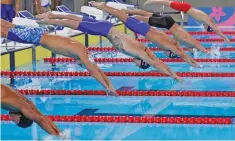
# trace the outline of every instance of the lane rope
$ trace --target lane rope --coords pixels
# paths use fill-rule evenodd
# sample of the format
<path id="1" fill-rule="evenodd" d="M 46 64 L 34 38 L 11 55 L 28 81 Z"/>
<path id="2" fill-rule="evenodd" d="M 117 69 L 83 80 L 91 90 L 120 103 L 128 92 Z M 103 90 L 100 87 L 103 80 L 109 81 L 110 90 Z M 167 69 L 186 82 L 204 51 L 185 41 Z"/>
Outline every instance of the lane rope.
<path id="1" fill-rule="evenodd" d="M 87 48 L 89 51 L 100 52 L 117 52 L 117 50 L 113 47 L 89 47 Z M 220 48 L 219 51 L 235 51 L 235 47 L 227 47 L 225 48 Z M 154 47 L 156 48 L 148 48 L 152 51 L 164 51 L 160 48 L 158 48 Z M 206 48 L 206 50 L 211 51 L 211 48 Z M 188 48 L 183 48 L 184 51 L 187 51 Z"/>
<path id="2" fill-rule="evenodd" d="M 73 77 L 90 76 L 90 73 L 88 72 L 62 72 L 44 71 L 36 71 L 38 72 L 30 71 L 13 71 L 15 72 L 7 71 L 1 71 L 1 76 L 5 77 L 14 78 L 27 76 L 28 77 L 41 77 L 45 76 L 50 77 Z M 176 74 L 180 77 L 235 77 L 235 73 L 231 72 L 232 73 L 226 72 L 185 72 L 179 72 Z M 132 76 L 139 77 L 167 77 L 167 75 L 159 72 L 103 72 L 108 76 L 114 76 L 123 77 L 123 76 L 130 77 L 134 77 Z"/>
<path id="3" fill-rule="evenodd" d="M 125 63 L 134 62 L 134 59 L 132 58 L 94 58 L 95 62 L 100 63 Z M 75 62 L 77 61 L 73 58 L 66 58 L 63 57 L 59 58 L 44 58 L 44 62 L 49 63 L 53 63 L 51 64 L 58 63 L 64 63 Z M 210 62 L 217 63 L 215 62 L 222 63 L 234 63 L 235 61 L 235 59 L 228 59 L 224 58 L 220 59 L 208 59 L 200 58 L 198 59 L 194 59 L 195 61 L 205 63 Z M 164 62 L 186 62 L 181 58 L 162 58 L 159 60 L 162 60 Z"/>
<path id="4" fill-rule="evenodd" d="M 163 116 L 98 116 L 88 116 L 84 115 L 68 116 L 52 115 L 46 116 L 52 120 L 52 121 L 61 122 L 91 122 L 110 123 L 146 123 L 165 124 L 204 124 L 223 125 L 229 125 L 234 124 L 234 119 L 233 119 L 229 117 L 190 117 L 191 116 L 185 117 L 181 117 L 167 116 L 161 117 Z M 10 121 L 12 120 L 9 115 L 1 115 L 1 120 L 4 121 Z"/>
<path id="5" fill-rule="evenodd" d="M 222 39 L 217 38 L 211 39 L 204 39 L 200 38 L 202 39 L 196 39 L 197 41 L 202 42 L 224 42 L 224 40 Z M 136 39 L 137 41 L 145 43 L 152 42 L 150 40 L 146 39 Z M 231 42 L 235 42 L 235 39 L 230 39 Z"/>
<path id="6" fill-rule="evenodd" d="M 188 33 L 192 35 L 217 35 L 217 33 L 215 32 L 199 31 L 189 31 Z M 222 33 L 226 35 L 235 35 L 235 31 L 223 31 Z M 172 33 L 168 31 L 164 32 L 167 34 L 170 34 L 171 36 Z"/>
<path id="7" fill-rule="evenodd" d="M 116 90 L 119 96 L 169 96 L 188 97 L 235 97 L 235 92 L 233 91 L 187 91 L 167 90 L 158 90 L 160 91 L 154 90 Z M 28 89 L 21 90 L 23 89 L 19 90 L 17 90 L 21 93 L 27 95 L 84 95 L 105 96 L 106 94 L 106 92 L 102 90 L 42 90 L 34 89 L 36 90 Z"/>

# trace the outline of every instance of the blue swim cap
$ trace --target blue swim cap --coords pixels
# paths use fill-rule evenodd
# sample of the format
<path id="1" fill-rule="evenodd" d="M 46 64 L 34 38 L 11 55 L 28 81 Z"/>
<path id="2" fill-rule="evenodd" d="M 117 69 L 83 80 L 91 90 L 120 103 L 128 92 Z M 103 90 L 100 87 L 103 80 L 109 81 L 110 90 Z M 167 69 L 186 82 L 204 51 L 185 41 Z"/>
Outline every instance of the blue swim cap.
<path id="1" fill-rule="evenodd" d="M 141 63 L 139 67 L 142 69 L 147 69 L 151 66 L 145 62 L 142 60 L 141 59 Z"/>
<path id="2" fill-rule="evenodd" d="M 208 25 L 207 32 L 213 32 L 213 29 L 209 26 Z"/>
<path id="3" fill-rule="evenodd" d="M 170 51 L 169 56 L 167 57 L 172 58 L 179 58 L 177 55 Z"/>

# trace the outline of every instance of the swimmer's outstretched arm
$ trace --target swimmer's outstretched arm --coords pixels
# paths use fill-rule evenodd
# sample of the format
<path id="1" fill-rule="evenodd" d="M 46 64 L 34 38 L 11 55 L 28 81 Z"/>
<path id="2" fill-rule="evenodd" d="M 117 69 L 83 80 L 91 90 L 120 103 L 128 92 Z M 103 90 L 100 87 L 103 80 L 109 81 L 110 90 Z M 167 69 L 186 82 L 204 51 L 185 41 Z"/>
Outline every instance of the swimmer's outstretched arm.
<path id="1" fill-rule="evenodd" d="M 44 116 L 39 114 L 32 109 L 31 108 L 31 107 L 23 105 L 25 106 L 20 109 L 20 110 L 24 116 L 28 118 L 29 119 L 30 119 L 35 122 L 44 130 L 48 133 L 55 136 L 59 136 L 59 135 L 61 132 L 52 122 L 50 119 Z"/>
<path id="2" fill-rule="evenodd" d="M 113 86 L 110 81 L 107 77 L 107 76 L 104 77 L 105 74 L 102 71 L 102 74 L 100 69 L 96 69 L 98 68 L 97 65 L 92 63 L 88 58 L 87 53 L 84 53 L 84 55 L 80 55 L 80 62 L 85 65 L 87 70 L 90 72 L 91 76 L 93 76 L 97 81 L 101 83 L 108 92 L 106 93 L 109 95 L 117 95 L 117 93 L 116 93 L 114 88 L 113 87 Z"/>
<path id="3" fill-rule="evenodd" d="M 230 43 L 232 42 L 228 39 L 228 37 L 224 35 L 214 22 L 212 18 L 211 20 L 211 16 L 210 18 L 207 14 L 208 20 L 205 20 L 209 23 L 208 24 L 213 30 L 215 32 L 227 42 Z"/>
<path id="4" fill-rule="evenodd" d="M 1 89 L 6 89 L 4 90 L 9 96 L 12 95 L 17 95 L 17 98 L 21 97 L 20 98 L 18 102 L 10 101 L 6 100 L 6 105 L 11 105 L 11 106 L 16 108 L 17 109 L 26 117 L 31 120 L 35 122 L 43 129 L 50 134 L 57 136 L 59 136 L 59 135 L 61 132 L 52 121 L 42 114 L 41 113 L 35 106 L 31 101 L 30 101 L 22 94 L 18 91 L 13 89 L 10 87 L 3 85 L 1 85 Z M 2 102 L 4 103 L 3 100 Z"/>

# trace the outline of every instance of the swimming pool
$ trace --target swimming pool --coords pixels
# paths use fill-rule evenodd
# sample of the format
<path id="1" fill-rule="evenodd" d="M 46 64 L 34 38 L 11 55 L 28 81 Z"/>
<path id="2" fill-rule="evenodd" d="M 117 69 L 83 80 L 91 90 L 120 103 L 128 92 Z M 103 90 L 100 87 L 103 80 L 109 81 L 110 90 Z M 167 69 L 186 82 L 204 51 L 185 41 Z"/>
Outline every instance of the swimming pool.
<path id="1" fill-rule="evenodd" d="M 231 124 L 227 125 L 207 124 L 185 124 L 153 123 L 104 122 L 56 122 L 59 128 L 68 135 L 71 139 L 84 140 L 179 140 L 202 140 L 206 139 L 211 140 L 235 140 L 235 97 L 199 97 L 195 96 L 191 97 L 173 96 L 127 96 L 111 97 L 95 95 L 29 95 L 27 97 L 34 102 L 41 112 L 47 115 L 72 116 L 82 116 L 86 117 L 93 116 L 106 116 L 110 117 L 114 116 L 141 117 L 147 116 L 156 117 L 198 117 L 227 118 L 231 119 Z M 113 83 L 116 89 L 132 91 L 133 90 L 166 91 L 210 91 L 235 92 L 235 77 L 183 77 L 184 81 L 182 85 L 167 77 L 138 77 L 111 76 L 110 79 Z M 23 77 L 15 78 L 14 85 L 16 89 L 45 90 L 103 90 L 102 86 L 92 78 L 87 76 L 77 77 L 69 77 L 65 76 L 55 77 L 33 77 Z M 2 121 L 2 134 L 1 136 L 3 140 L 11 139 L 18 140 L 41 140 L 57 139 L 46 134 L 36 123 L 31 128 L 24 129 L 18 128 L 14 123 L 7 121 Z M 235 63 L 234 62 L 217 62 L 209 63 L 202 62 L 203 68 L 192 68 L 187 63 L 179 62 L 171 62 L 167 63 L 174 71 L 181 72 L 196 72 L 235 73 Z M 36 64 L 29 64 L 16 69 L 19 71 L 41 71 L 72 72 L 77 71 L 81 72 L 86 71 L 73 63 L 57 63 L 54 66 L 41 60 L 36 62 Z M 217 43 L 206 42 L 201 44 L 208 48 L 212 48 L 213 54 L 206 55 L 199 53 L 195 54 L 194 58 L 201 58 L 220 59 L 224 58 L 235 59 L 235 51 L 224 51 L 218 52 L 219 48 L 235 48 L 235 44 Z M 143 72 L 130 62 L 105 63 L 99 62 L 99 67 L 106 72 Z M 101 52 L 95 51 L 91 53 L 97 58 L 130 58 L 117 52 Z M 195 38 L 220 38 L 216 35 L 210 36 L 194 35 Z M 160 58 L 166 58 L 163 52 L 159 51 L 153 52 Z M 10 80 L 6 77 L 1 80 L 6 84 L 10 84 Z M 150 43 L 146 43 L 149 47 L 153 48 L 157 45 Z M 154 71 L 153 67 L 143 71 L 145 72 Z M 190 31 L 197 31 L 200 29 L 187 29 Z M 1 110 L 1 114 L 7 114 L 5 110 Z M 110 44 L 104 43 L 103 46 L 111 46 Z M 235 38 L 231 34 L 228 38 Z"/>

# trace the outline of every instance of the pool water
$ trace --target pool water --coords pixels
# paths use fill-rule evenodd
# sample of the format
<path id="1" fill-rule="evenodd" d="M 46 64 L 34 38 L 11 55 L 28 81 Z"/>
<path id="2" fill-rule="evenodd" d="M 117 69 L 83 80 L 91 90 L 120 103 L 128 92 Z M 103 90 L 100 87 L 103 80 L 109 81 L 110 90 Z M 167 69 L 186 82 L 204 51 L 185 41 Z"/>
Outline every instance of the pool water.
<path id="1" fill-rule="evenodd" d="M 187 116 L 202 116 L 231 117 L 235 122 L 235 98 L 229 97 L 170 97 L 140 96 L 136 97 L 132 96 L 119 97 L 97 96 L 53 96 L 37 95 L 35 96 L 27 96 L 43 114 L 48 115 L 104 115 L 125 115 L 142 116 L 146 115 Z M 176 125 L 172 124 L 128 123 L 92 123 L 56 122 L 56 124 L 70 139 L 83 140 L 235 140 L 235 124 L 227 125 L 214 125 L 180 124 Z M 109 77 L 116 89 L 120 89 L 127 88 L 131 90 L 186 90 L 209 91 L 235 91 L 235 77 L 229 78 L 212 78 L 208 77 L 204 78 L 192 77 L 183 78 L 184 81 L 182 85 L 168 77 Z M 33 77 L 31 78 L 26 77 L 15 79 L 13 86 L 18 89 L 38 89 L 61 90 L 103 90 L 103 87 L 91 77 L 83 77 L 37 78 Z M 41 140 L 58 139 L 49 135 L 41 129 L 38 125 L 34 124 L 31 128 L 22 129 L 18 127 L 12 122 L 2 121 L 1 125 L 2 129 L 1 139 L 6 140 Z M 194 68 L 185 63 L 167 63 L 171 69 L 177 72 L 235 72 L 235 63 L 199 63 L 204 67 L 200 68 Z M 87 71 L 73 63 L 58 63 L 54 66 L 41 60 L 33 64 L 28 64 L 17 69 L 17 70 L 38 71 Z M 194 58 L 235 58 L 235 52 L 222 51 L 218 52 L 218 48 L 235 47 L 235 43 L 230 44 L 224 43 L 201 43 L 207 48 L 213 48 L 212 54 L 206 54 L 198 53 L 194 54 Z M 105 72 L 138 72 L 143 71 L 137 68 L 134 63 L 98 63 L 99 67 Z M 92 52 L 93 56 L 97 58 L 130 58 L 118 52 Z M 159 51 L 154 53 L 160 58 L 167 58 L 163 52 Z M 220 38 L 217 36 L 193 36 L 196 38 Z M 7 78 L 2 78 L 2 83 L 10 85 L 10 80 Z M 152 43 L 145 43 L 150 47 L 157 47 Z M 153 67 L 144 71 L 156 71 Z M 1 110 L 1 114 L 7 114 L 7 111 Z M 197 31 L 200 29 L 187 29 L 190 31 Z M 108 43 L 104 43 L 103 46 L 112 46 Z M 229 36 L 229 38 L 234 38 L 234 36 Z"/>

